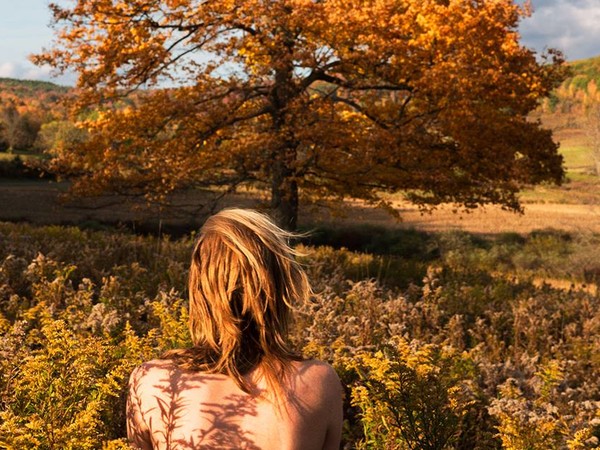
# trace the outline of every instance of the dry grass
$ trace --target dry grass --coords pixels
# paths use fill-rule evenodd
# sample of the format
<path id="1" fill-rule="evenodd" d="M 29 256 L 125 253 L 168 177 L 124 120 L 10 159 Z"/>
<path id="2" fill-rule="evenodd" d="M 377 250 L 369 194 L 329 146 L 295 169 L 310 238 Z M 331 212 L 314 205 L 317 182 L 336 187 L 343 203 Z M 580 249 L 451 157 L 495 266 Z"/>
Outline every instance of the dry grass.
<path id="1" fill-rule="evenodd" d="M 142 199 L 108 196 L 93 198 L 87 198 L 65 201 L 64 196 L 68 189 L 68 184 L 64 182 L 51 182 L 40 180 L 1 180 L 0 185 L 0 220 L 11 221 L 23 221 L 38 224 L 85 224 L 93 226 L 104 224 L 121 224 L 135 228 L 136 224 L 143 224 L 143 229 L 150 231 L 160 231 L 160 229 L 185 230 L 195 228 L 211 210 L 207 210 L 193 215 L 191 204 L 197 205 L 211 201 L 212 194 L 204 192 L 178 194 L 173 200 L 174 207 L 160 207 L 156 205 L 149 205 Z M 220 207 L 233 206 L 260 207 L 261 199 L 250 194 L 240 194 L 221 202 Z"/>
<path id="2" fill-rule="evenodd" d="M 430 213 L 422 213 L 416 206 L 398 201 L 394 204 L 401 216 L 400 222 L 382 209 L 375 208 L 360 201 L 351 201 L 332 211 L 324 207 L 305 207 L 300 211 L 300 225 L 311 225 L 317 223 L 341 226 L 359 222 L 389 227 L 411 228 L 426 231 L 460 230 L 487 234 L 511 231 L 521 233 L 527 233 L 533 230 L 551 228 L 574 232 L 585 231 L 600 232 L 600 202 L 590 204 L 540 203 L 525 204 L 525 213 L 520 215 L 491 206 L 467 212 L 455 212 L 453 206 L 443 206 Z M 198 226 L 208 211 L 193 216 L 182 214 L 183 208 L 161 209 L 155 206 L 148 207 L 142 202 L 111 198 L 89 199 L 68 203 L 60 203 L 59 196 L 67 189 L 65 184 L 40 181 L 5 182 L 0 183 L 0 220 L 23 221 L 40 224 L 122 223 L 128 225 L 135 223 L 145 223 L 148 230 L 158 226 L 164 229 L 190 229 Z M 219 207 L 236 206 L 259 208 L 264 207 L 264 199 L 251 193 L 234 195 L 221 203 Z M 200 203 L 208 198 L 206 193 L 188 193 L 175 197 L 178 204 L 192 202 Z"/>
<path id="3" fill-rule="evenodd" d="M 359 222 L 391 227 L 414 228 L 419 230 L 436 232 L 437 231 L 458 230 L 486 234 L 493 234 L 507 232 L 528 233 L 534 230 L 547 229 L 551 228 L 574 232 L 600 232 L 600 205 L 540 204 L 525 205 L 525 211 L 522 215 L 503 210 L 499 207 L 491 206 L 467 212 L 454 212 L 455 208 L 449 205 L 443 206 L 430 213 L 423 213 L 416 207 L 407 203 L 395 203 L 401 215 L 401 223 L 388 215 L 385 211 L 370 207 L 360 202 L 356 201 L 350 204 L 337 215 L 322 213 L 319 218 L 323 222 L 339 225 Z"/>
<path id="4" fill-rule="evenodd" d="M 299 220 L 301 226 L 310 226 L 316 224 L 335 226 L 364 223 L 389 227 L 412 228 L 425 231 L 459 230 L 487 234 L 509 232 L 527 233 L 534 230 L 552 228 L 573 232 L 588 231 L 600 233 L 600 177 L 590 174 L 593 165 L 582 130 L 568 121 L 551 118 L 552 123 L 545 124 L 555 129 L 555 138 L 560 142 L 567 172 L 567 182 L 560 187 L 544 185 L 525 190 L 521 197 L 526 213 L 520 215 L 491 206 L 468 212 L 453 212 L 456 208 L 449 205 L 440 207 L 431 213 L 423 213 L 416 207 L 402 200 L 400 193 L 388 197 L 400 213 L 401 222 L 392 217 L 385 211 L 372 207 L 361 201 L 352 201 L 332 210 L 326 207 L 302 207 Z M 129 225 L 143 223 L 148 231 L 163 229 L 185 231 L 197 227 L 210 210 L 192 213 L 192 208 L 182 205 L 207 203 L 211 196 L 206 192 L 190 192 L 176 195 L 173 199 L 178 208 L 161 208 L 146 205 L 143 201 L 109 197 L 79 200 L 61 204 L 59 196 L 67 190 L 67 184 L 41 181 L 5 181 L 0 182 L 0 220 L 25 221 L 41 224 L 85 224 L 104 223 Z M 247 191 L 225 199 L 218 207 L 237 206 L 260 208 L 265 206 L 265 197 L 256 191 Z"/>

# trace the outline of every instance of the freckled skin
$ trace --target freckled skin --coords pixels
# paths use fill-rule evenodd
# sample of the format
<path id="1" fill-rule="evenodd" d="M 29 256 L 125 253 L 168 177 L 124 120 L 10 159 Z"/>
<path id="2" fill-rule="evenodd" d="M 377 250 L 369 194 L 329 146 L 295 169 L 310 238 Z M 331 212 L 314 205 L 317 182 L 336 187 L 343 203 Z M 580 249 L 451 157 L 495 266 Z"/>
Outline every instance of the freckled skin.
<path id="1" fill-rule="evenodd" d="M 131 376 L 128 403 L 128 436 L 133 445 L 140 449 L 181 450 L 204 449 L 291 450 L 331 450 L 339 448 L 342 423 L 342 390 L 338 376 L 328 364 L 316 361 L 292 362 L 290 376 L 284 383 L 284 400 L 276 401 L 269 394 L 258 368 L 247 376 L 257 388 L 252 394 L 245 393 L 226 375 L 204 373 L 182 370 L 169 360 L 152 360 L 135 369 Z"/>

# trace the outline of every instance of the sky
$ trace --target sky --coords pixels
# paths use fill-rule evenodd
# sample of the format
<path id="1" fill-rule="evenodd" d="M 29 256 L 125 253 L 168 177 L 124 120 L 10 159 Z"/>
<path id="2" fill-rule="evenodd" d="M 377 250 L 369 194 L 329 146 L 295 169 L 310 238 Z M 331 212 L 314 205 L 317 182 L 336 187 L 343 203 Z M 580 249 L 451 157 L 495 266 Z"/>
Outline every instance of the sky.
<path id="1" fill-rule="evenodd" d="M 600 0 L 531 0 L 534 10 L 531 17 L 523 20 L 519 28 L 522 45 L 540 52 L 547 48 L 556 48 L 563 51 L 568 60 L 576 60 L 600 55 Z M 71 85 L 75 83 L 75 74 L 67 74 L 52 78 L 50 69 L 46 67 L 37 67 L 28 61 L 28 54 L 40 52 L 44 47 L 50 48 L 53 38 L 53 32 L 50 26 L 50 13 L 48 7 L 49 0 L 0 0 L 0 73 L 0 77 L 53 81 L 58 84 Z M 54 0 L 59 4 L 65 0 Z"/>

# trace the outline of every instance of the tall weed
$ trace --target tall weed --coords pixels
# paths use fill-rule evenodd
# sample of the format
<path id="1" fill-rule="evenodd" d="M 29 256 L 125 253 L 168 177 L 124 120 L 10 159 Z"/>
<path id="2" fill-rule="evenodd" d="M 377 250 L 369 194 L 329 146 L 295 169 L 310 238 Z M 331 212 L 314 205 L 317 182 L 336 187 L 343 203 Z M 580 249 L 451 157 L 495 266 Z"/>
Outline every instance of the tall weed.
<path id="1" fill-rule="evenodd" d="M 309 303 L 297 305 L 290 341 L 307 356 L 328 360 L 339 373 L 346 390 L 344 440 L 345 448 L 420 449 L 450 449 L 599 448 L 600 431 L 600 297 L 585 290 L 555 288 L 536 279 L 548 277 L 583 279 L 583 269 L 593 267 L 600 242 L 595 236 L 571 236 L 549 231 L 525 236 L 509 235 L 487 238 L 460 233 L 407 236 L 412 240 L 394 254 L 373 253 L 323 246 L 298 246 L 316 293 Z M 138 364 L 170 348 L 190 345 L 185 287 L 192 238 L 173 240 L 70 228 L 0 224 L 0 448 L 126 449 L 124 403 L 128 374 Z M 379 238 L 391 249 L 395 244 L 391 236 Z"/>

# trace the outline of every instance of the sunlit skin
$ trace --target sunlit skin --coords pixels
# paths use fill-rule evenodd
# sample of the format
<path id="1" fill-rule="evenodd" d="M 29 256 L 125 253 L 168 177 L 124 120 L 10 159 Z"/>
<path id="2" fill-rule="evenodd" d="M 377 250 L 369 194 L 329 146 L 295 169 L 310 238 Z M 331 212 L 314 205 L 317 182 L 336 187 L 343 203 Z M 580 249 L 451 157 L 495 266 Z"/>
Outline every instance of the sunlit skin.
<path id="1" fill-rule="evenodd" d="M 57 150 L 54 168 L 72 174 L 76 193 L 92 194 L 109 191 L 123 191 L 162 197 L 176 188 L 257 185 L 271 193 L 271 205 L 283 227 L 295 228 L 299 200 L 362 198 L 378 203 L 381 191 L 408 191 L 412 200 L 421 205 L 455 202 L 471 207 L 490 202 L 519 210 L 516 194 L 524 183 L 559 182 L 562 178 L 561 158 L 550 132 L 526 117 L 563 78 L 562 57 L 552 52 L 545 63 L 519 44 L 518 22 L 529 11 L 510 0 L 343 0 L 229 0 L 225 1 L 79 0 L 71 7 L 53 9 L 59 35 L 56 46 L 33 60 L 79 72 L 79 111 L 102 110 L 79 124 L 90 131 L 89 142 Z M 138 94 L 126 104 L 117 100 L 136 90 Z M 166 86 L 170 89 L 139 90 Z"/>
<path id="2" fill-rule="evenodd" d="M 156 360 L 144 364 L 133 373 L 130 386 L 128 434 L 132 443 L 140 449 L 250 449 L 297 450 L 338 449 L 341 435 L 342 413 L 342 395 L 340 381 L 329 365 L 314 361 L 294 362 L 291 377 L 285 385 L 286 403 L 278 403 L 259 395 L 269 389 L 259 378 L 260 368 L 248 375 L 248 379 L 255 379 L 256 391 L 250 394 L 243 392 L 229 377 L 219 374 L 208 374 L 182 370 L 170 361 Z"/>
<path id="3" fill-rule="evenodd" d="M 130 379 L 127 413 L 128 437 L 133 444 L 143 449 L 205 449 L 216 448 L 292 450 L 338 449 L 341 438 L 343 394 L 339 377 L 327 363 L 303 359 L 286 341 L 293 305 L 309 301 L 311 290 L 307 276 L 294 257 L 294 251 L 286 242 L 292 235 L 275 226 L 269 218 L 253 211 L 230 208 L 210 217 L 203 226 L 193 252 L 189 278 L 191 348 L 170 350 L 160 359 L 145 363 L 133 372 Z"/>

